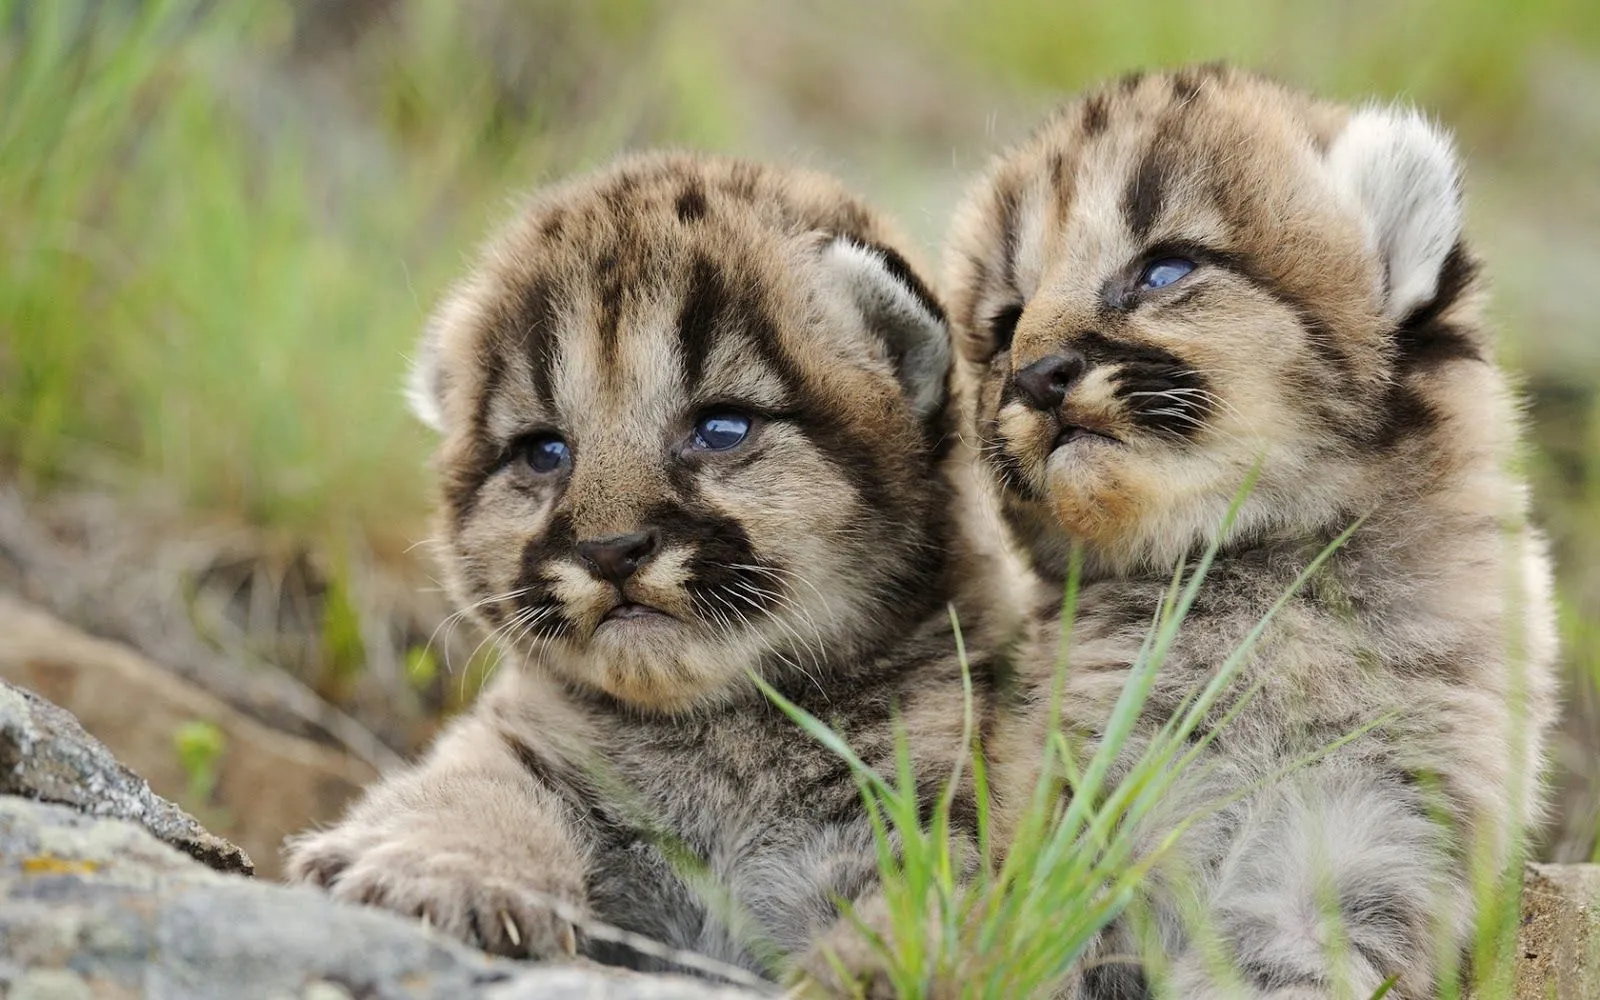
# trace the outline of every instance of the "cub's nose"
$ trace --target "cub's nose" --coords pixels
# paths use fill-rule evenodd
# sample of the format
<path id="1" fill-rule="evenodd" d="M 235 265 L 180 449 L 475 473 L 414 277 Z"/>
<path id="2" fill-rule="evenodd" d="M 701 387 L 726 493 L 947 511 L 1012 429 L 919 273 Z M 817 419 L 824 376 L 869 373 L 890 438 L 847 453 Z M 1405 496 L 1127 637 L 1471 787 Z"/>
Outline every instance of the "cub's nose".
<path id="1" fill-rule="evenodd" d="M 659 550 L 659 534 L 654 528 L 643 531 L 578 542 L 576 546 L 577 553 L 591 573 L 620 587 Z"/>
<path id="2" fill-rule="evenodd" d="M 1087 360 L 1077 351 L 1065 349 L 1059 353 L 1047 356 L 1030 364 L 1015 374 L 1014 380 L 1024 399 L 1035 408 L 1052 411 L 1061 406 L 1067 392 L 1082 376 L 1087 368 Z"/>

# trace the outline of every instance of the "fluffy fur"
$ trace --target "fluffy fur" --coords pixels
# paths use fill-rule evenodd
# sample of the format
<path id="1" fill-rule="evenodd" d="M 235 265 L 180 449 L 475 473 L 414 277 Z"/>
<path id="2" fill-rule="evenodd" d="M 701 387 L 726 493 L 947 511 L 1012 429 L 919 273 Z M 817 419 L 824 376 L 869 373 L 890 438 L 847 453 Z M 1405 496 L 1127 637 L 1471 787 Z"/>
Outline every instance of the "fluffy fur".
<path id="1" fill-rule="evenodd" d="M 496 952 L 539 957 L 579 951 L 609 962 L 656 968 L 658 959 L 584 936 L 585 917 L 760 972 L 775 972 L 760 944 L 801 954 L 837 920 L 836 900 L 870 901 L 878 875 L 872 832 L 847 765 L 788 721 L 750 681 L 758 675 L 835 728 L 869 763 L 893 772 L 893 719 L 901 720 L 931 797 L 961 751 L 962 680 L 946 608 L 974 564 L 956 537 L 945 402 L 949 337 L 941 307 L 895 248 L 899 240 L 878 216 L 827 178 L 734 161 L 659 154 L 628 158 L 596 175 L 541 192 L 489 246 L 429 324 L 412 385 L 417 408 L 440 432 L 442 562 L 454 597 L 492 632 L 509 659 L 471 714 L 451 726 L 422 764 L 375 787 L 335 828 L 301 837 L 290 850 L 290 872 L 341 897 L 417 915 Z M 594 545 L 634 534 L 652 539 L 631 574 L 610 576 Z M 717 413 L 747 416 L 749 436 L 726 450 L 704 448 L 696 424 Z M 999 711 L 997 660 L 973 662 L 980 715 L 992 727 Z M 825 979 L 830 966 L 817 953 L 801 966 Z M 981 614 L 968 604 L 963 625 L 982 637 Z M 569 457 L 540 471 L 556 438 Z M 576 925 L 547 906 L 551 896 L 566 906 Z M 970 798 L 956 818 L 970 832 Z"/>
<path id="2" fill-rule="evenodd" d="M 1072 637 L 1064 724 L 1094 747 L 1174 568 L 1217 542 L 1221 554 L 1158 677 L 1140 733 L 1160 727 L 1197 691 L 1316 554 L 1358 519 L 1362 526 L 1275 620 L 1233 690 L 1256 689 L 1140 837 L 1151 848 L 1197 806 L 1241 795 L 1194 825 L 1153 882 L 1150 927 L 1176 996 L 1366 997 L 1393 975 L 1395 997 L 1430 997 L 1442 959 L 1465 941 L 1473 918 L 1467 881 L 1470 859 L 1504 864 L 1515 834 L 1537 819 L 1545 732 L 1555 712 L 1550 574 L 1539 535 L 1526 524 L 1526 488 L 1513 472 L 1520 416 L 1484 326 L 1477 264 L 1462 238 L 1458 169 L 1448 138 L 1414 111 L 1376 107 L 1352 112 L 1222 66 L 1122 79 L 1067 106 L 993 164 L 958 214 L 947 246 L 946 285 L 972 422 L 1016 537 L 1045 584 L 1044 613 L 1054 615 L 1073 547 L 1083 553 L 1084 583 Z M 1074 988 L 1083 997 L 1142 996 L 1147 988 L 1132 920 L 1111 928 Z M 1369 724 L 1375 728 L 1289 778 L 1257 788 L 1275 770 Z M 1260 477 L 1229 534 L 1216 538 L 1227 507 L 1253 467 Z M 1051 720 L 1040 710 L 1024 744 L 1037 749 Z"/>

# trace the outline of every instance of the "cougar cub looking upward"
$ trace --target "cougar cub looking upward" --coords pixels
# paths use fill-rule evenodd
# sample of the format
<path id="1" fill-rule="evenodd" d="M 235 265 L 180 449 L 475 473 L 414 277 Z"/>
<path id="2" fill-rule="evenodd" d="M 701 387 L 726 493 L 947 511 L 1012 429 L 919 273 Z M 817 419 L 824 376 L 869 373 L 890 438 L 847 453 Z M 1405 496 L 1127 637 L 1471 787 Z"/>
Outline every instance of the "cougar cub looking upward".
<path id="1" fill-rule="evenodd" d="M 980 437 L 1016 536 L 1056 595 L 1044 605 L 1055 615 L 1072 547 L 1082 547 L 1084 575 L 1064 700 L 1065 724 L 1094 748 L 1175 567 L 1211 546 L 1234 495 L 1259 462 L 1259 475 L 1158 677 L 1141 722 L 1148 737 L 1199 690 L 1318 552 L 1358 520 L 1361 526 L 1274 620 L 1233 688 L 1256 688 L 1238 716 L 1217 732 L 1154 828 L 1137 832 L 1151 846 L 1202 803 L 1228 802 L 1191 828 L 1152 894 L 1173 996 L 1369 996 L 1391 976 L 1396 997 L 1430 997 L 1443 958 L 1464 942 L 1474 919 L 1467 877 L 1473 860 L 1504 863 L 1513 833 L 1537 818 L 1544 732 L 1553 715 L 1553 636 L 1549 572 L 1539 537 L 1526 523 L 1526 489 L 1511 468 L 1518 442 L 1518 406 L 1494 358 L 1474 257 L 1462 240 L 1458 166 L 1448 138 L 1413 110 L 1327 105 L 1244 72 L 1209 66 L 1122 80 L 1070 104 L 994 164 L 960 211 L 947 247 L 953 325 Z M 1126 925 L 1111 929 L 1076 987 L 1083 996 L 1141 996 L 1144 972 L 1116 958 L 1139 952 Z M 1375 727 L 1291 777 L 1257 788 L 1276 770 L 1370 724 Z"/>
<path id="2" fill-rule="evenodd" d="M 797 953 L 836 920 L 836 899 L 867 900 L 878 879 L 873 833 L 849 768 L 781 714 L 750 679 L 754 673 L 831 725 L 867 762 L 894 772 L 894 717 L 902 721 L 932 796 L 961 750 L 963 688 L 947 608 L 957 578 L 950 490 L 942 471 L 949 340 L 941 308 L 899 253 L 886 222 L 828 178 L 734 161 L 659 154 L 631 157 L 593 176 L 544 191 L 504 230 L 438 310 L 424 339 L 413 390 L 417 410 L 442 433 L 440 538 L 451 591 L 497 638 L 508 659 L 471 713 L 451 726 L 420 765 L 373 788 L 337 827 L 301 837 L 290 849 L 291 872 L 342 897 L 416 915 L 488 950 L 527 957 L 582 952 L 607 961 L 651 968 L 657 960 L 593 939 L 550 911 L 541 897 L 665 944 L 767 972 L 751 938 Z M 731 928 L 683 876 L 681 854 L 696 857 L 747 923 Z M 979 699 L 991 692 L 988 661 L 972 663 Z"/>

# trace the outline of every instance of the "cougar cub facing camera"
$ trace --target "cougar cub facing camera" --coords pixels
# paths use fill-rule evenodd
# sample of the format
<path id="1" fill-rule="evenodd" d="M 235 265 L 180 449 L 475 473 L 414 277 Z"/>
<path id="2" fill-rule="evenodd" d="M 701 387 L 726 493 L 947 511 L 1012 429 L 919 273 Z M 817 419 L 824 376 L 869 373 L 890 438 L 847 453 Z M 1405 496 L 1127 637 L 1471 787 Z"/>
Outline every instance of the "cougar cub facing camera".
<path id="1" fill-rule="evenodd" d="M 610 941 L 584 939 L 588 916 L 665 944 L 768 973 L 760 943 L 798 953 L 835 922 L 837 899 L 870 903 L 878 874 L 873 834 L 849 767 L 789 721 L 750 680 L 753 673 L 832 726 L 870 764 L 894 771 L 893 718 L 902 722 L 932 796 L 962 749 L 962 678 L 948 615 L 956 574 L 950 489 L 943 474 L 948 336 L 941 308 L 899 254 L 886 223 L 829 179 L 734 161 L 647 154 L 540 194 L 495 241 L 438 310 L 424 341 L 412 392 L 418 411 L 440 431 L 442 559 L 453 595 L 492 631 L 508 657 L 473 711 L 452 725 L 420 765 L 377 786 L 334 828 L 301 837 L 290 849 L 291 872 L 339 896 L 412 914 L 495 952 L 535 957 L 575 952 L 646 968 L 663 963 Z M 978 699 L 989 697 L 992 666 L 980 656 L 972 665 Z M 701 877 L 728 898 L 723 910 L 699 890 Z"/>
<path id="2" fill-rule="evenodd" d="M 1462 239 L 1458 166 L 1448 138 L 1412 110 L 1331 106 L 1243 72 L 1210 66 L 1122 80 L 1067 106 L 994 164 L 960 212 L 948 244 L 947 279 L 964 384 L 976 401 L 974 429 L 1003 492 L 1006 517 L 1038 573 L 1057 588 L 1045 605 L 1054 616 L 1074 545 L 1082 552 L 1083 579 L 1063 701 L 1064 725 L 1094 748 L 1175 568 L 1218 542 L 1220 554 L 1157 677 L 1128 759 L 1200 689 L 1313 558 L 1349 526 L 1360 525 L 1272 622 L 1233 687 L 1251 697 L 1215 732 L 1152 828 L 1135 831 L 1149 849 L 1204 805 L 1153 883 L 1150 922 L 1113 925 L 1074 986 L 1080 996 L 1137 997 L 1153 978 L 1129 956 L 1165 962 L 1172 996 L 1368 996 L 1394 976 L 1393 997 L 1425 998 L 1473 924 L 1469 868 L 1508 861 L 1516 834 L 1537 819 L 1544 736 L 1553 715 L 1553 634 L 1549 572 L 1540 538 L 1526 523 L 1526 488 L 1513 472 L 1520 416 L 1485 329 L 1476 260 Z M 1216 537 L 1230 503 L 1254 469 L 1259 476 L 1225 538 Z M 1313 763 L 1271 782 L 1279 768 L 1322 751 Z M 1040 708 L 1030 746 L 1051 722 Z"/>

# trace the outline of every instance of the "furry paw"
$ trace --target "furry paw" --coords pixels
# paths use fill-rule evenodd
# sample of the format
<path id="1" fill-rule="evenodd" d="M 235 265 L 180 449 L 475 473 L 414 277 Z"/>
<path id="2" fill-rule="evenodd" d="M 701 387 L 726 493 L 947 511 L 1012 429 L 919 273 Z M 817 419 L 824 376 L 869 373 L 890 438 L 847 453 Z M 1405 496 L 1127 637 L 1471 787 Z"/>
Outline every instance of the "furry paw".
<path id="1" fill-rule="evenodd" d="M 387 909 L 425 922 L 444 933 L 489 952 L 515 958 L 548 959 L 575 956 L 578 945 L 578 925 L 587 912 L 583 886 L 577 873 L 514 865 L 505 858 L 457 840 L 422 834 L 379 840 L 341 827 L 300 837 L 288 847 L 287 868 L 288 880 L 322 887 L 338 900 Z"/>
<path id="2" fill-rule="evenodd" d="M 901 995 L 891 957 L 882 946 L 893 934 L 887 910 L 878 897 L 857 904 L 854 921 L 843 917 L 817 939 L 793 967 L 790 977 L 794 995 L 807 998 L 847 997 L 865 1000 L 897 1000 Z M 934 973 L 923 977 L 921 994 L 931 1000 L 954 1000 L 961 995 L 962 983 L 958 976 Z"/>

